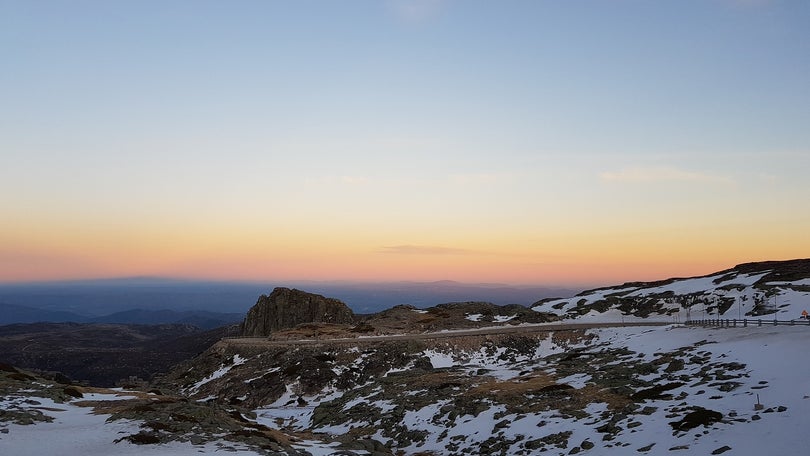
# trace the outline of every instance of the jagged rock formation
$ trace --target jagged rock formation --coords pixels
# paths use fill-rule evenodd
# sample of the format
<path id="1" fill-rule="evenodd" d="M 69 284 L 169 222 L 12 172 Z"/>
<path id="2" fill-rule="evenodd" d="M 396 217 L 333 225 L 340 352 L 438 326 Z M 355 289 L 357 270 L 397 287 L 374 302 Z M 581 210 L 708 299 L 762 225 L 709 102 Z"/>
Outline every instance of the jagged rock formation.
<path id="1" fill-rule="evenodd" d="M 242 335 L 261 337 L 269 335 L 273 331 L 291 328 L 304 323 L 353 323 L 354 315 L 350 308 L 340 300 L 289 288 L 277 287 L 269 296 L 261 295 L 257 302 L 248 312 L 242 326 Z"/>

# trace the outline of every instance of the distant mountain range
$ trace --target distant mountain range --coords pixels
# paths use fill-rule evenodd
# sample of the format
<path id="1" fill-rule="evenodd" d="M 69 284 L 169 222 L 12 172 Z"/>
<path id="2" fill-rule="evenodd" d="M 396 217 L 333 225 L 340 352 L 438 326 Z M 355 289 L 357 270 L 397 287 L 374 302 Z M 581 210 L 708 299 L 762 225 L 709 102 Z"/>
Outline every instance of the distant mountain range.
<path id="1" fill-rule="evenodd" d="M 147 324 L 170 323 L 186 323 L 208 328 L 241 320 L 249 308 L 256 303 L 260 295 L 270 293 L 277 285 L 268 283 L 192 281 L 144 277 L 131 278 L 0 285 L 0 324 L 40 322 L 94 322 Z M 468 301 L 485 301 L 497 304 L 517 304 L 528 305 L 542 298 L 572 296 L 576 290 L 546 287 L 523 287 L 498 284 L 469 284 L 450 281 L 426 282 L 400 282 L 378 283 L 298 281 L 278 284 L 340 299 L 357 313 L 375 313 L 402 303 L 420 307 L 427 307 L 449 302 Z"/>
<path id="2" fill-rule="evenodd" d="M 39 323 L 43 322 L 56 323 L 70 322 L 77 323 L 145 324 L 149 325 L 166 324 L 188 324 L 204 329 L 210 329 L 241 321 L 245 316 L 240 313 L 221 313 L 202 311 L 183 311 L 179 312 L 166 309 L 156 310 L 134 309 L 99 317 L 90 317 L 71 312 L 42 309 L 5 303 L 0 303 L 0 325 L 5 325 L 21 323 Z"/>
<path id="3" fill-rule="evenodd" d="M 71 312 L 46 310 L 30 307 L 4 303 L 0 302 L 0 325 L 19 323 L 52 322 L 79 322 L 84 321 L 88 318 Z"/>

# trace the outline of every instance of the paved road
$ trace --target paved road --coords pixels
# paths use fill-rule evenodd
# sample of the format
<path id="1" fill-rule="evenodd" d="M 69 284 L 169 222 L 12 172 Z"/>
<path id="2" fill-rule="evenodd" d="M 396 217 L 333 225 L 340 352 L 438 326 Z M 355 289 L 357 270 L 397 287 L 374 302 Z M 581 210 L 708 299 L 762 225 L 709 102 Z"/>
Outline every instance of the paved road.
<path id="1" fill-rule="evenodd" d="M 269 340 L 265 338 L 254 337 L 232 338 L 224 338 L 223 342 L 234 345 L 267 346 L 289 346 L 312 345 L 341 344 L 353 344 L 375 342 L 383 342 L 409 340 L 429 340 L 471 336 L 517 334 L 532 334 L 557 331 L 617 327 L 656 326 L 663 326 L 673 324 L 669 322 L 631 322 L 625 323 L 617 322 L 615 323 L 556 323 L 550 324 L 492 327 L 476 329 L 435 332 L 372 336 L 353 338 L 326 339 L 286 340 Z"/>

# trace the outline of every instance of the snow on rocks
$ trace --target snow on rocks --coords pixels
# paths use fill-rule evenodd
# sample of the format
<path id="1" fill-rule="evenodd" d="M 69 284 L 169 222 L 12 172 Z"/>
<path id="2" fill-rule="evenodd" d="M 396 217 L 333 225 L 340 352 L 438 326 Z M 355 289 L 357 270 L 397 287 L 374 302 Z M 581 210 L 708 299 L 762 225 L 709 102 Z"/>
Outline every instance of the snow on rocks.
<path id="1" fill-rule="evenodd" d="M 755 318 L 765 315 L 774 315 L 783 320 L 798 319 L 802 311 L 810 308 L 810 276 L 789 281 L 771 279 L 785 276 L 786 272 L 774 265 L 772 269 L 749 272 L 745 268 L 728 270 L 708 276 L 684 279 L 672 279 L 660 282 L 636 283 L 587 291 L 572 298 L 542 300 L 531 307 L 534 311 L 560 313 L 565 318 L 591 322 L 629 322 L 642 319 L 646 321 L 682 322 L 691 319 L 711 318 L 720 315 L 726 318 Z M 810 271 L 802 273 L 790 270 L 790 274 L 810 275 Z"/>
<path id="2" fill-rule="evenodd" d="M 465 320 L 466 319 L 470 321 L 477 322 L 481 321 L 483 314 L 477 313 L 475 314 L 469 314 L 465 316 Z"/>
<path id="3" fill-rule="evenodd" d="M 645 454 L 669 455 L 672 448 L 684 448 L 692 454 L 707 454 L 727 444 L 738 454 L 757 454 L 755 442 L 762 439 L 763 429 L 793 443 L 801 428 L 810 425 L 810 383 L 810 364 L 804 363 L 786 375 L 784 367 L 777 366 L 782 356 L 799 358 L 810 337 L 808 328 L 782 328 L 712 329 L 669 326 L 650 329 L 618 328 L 592 330 L 566 341 L 537 338 L 533 352 L 513 358 L 511 366 L 504 362 L 505 347 L 467 351 L 425 350 L 433 369 L 396 372 L 384 381 L 357 387 L 316 406 L 311 416 L 312 430 L 337 435 L 350 432 L 377 440 L 408 455 L 421 451 L 452 455 L 479 452 L 490 454 L 570 454 L 592 449 L 598 454 L 627 454 L 628 450 Z M 764 412 L 753 409 L 757 393 L 767 402 Z M 775 430 L 763 422 L 787 423 L 784 430 Z"/>
<path id="4" fill-rule="evenodd" d="M 176 441 L 163 443 L 159 445 L 138 445 L 122 439 L 123 436 L 139 433 L 141 422 L 129 420 L 110 420 L 111 415 L 106 413 L 96 413 L 90 404 L 102 401 L 109 402 L 131 400 L 136 394 L 117 393 L 88 393 L 69 402 L 57 402 L 48 397 L 24 396 L 6 396 L 0 403 L 3 410 L 31 411 L 45 415 L 45 419 L 30 425 L 11 423 L 4 426 L 0 422 L 0 454 L 19 456 L 37 456 L 51 454 L 58 454 L 70 456 L 106 456 L 111 454 L 141 456 L 187 456 L 218 453 L 227 447 L 246 455 L 260 455 L 244 445 L 228 442 L 226 446 L 221 442 L 209 442 L 197 444 Z"/>
<path id="5" fill-rule="evenodd" d="M 244 364 L 247 360 L 236 353 L 229 364 L 224 364 L 218 369 L 208 376 L 197 382 L 185 391 L 189 394 L 193 394 L 199 391 L 200 387 L 216 379 L 222 378 L 226 374 L 232 369 L 237 366 Z"/>

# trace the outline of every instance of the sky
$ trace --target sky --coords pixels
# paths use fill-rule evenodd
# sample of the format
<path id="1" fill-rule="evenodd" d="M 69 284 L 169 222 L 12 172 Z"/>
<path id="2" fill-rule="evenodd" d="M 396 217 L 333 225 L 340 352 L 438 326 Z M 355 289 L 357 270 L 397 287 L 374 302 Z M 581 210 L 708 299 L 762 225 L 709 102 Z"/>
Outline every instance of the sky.
<path id="1" fill-rule="evenodd" d="M 82 1 L 0 0 L 0 282 L 139 276 L 156 276 L 232 280 L 450 280 L 517 284 L 596 285 L 706 274 L 744 262 L 810 257 L 810 1 L 749 0 L 481 1 L 472 0 L 286 1 Z"/>

